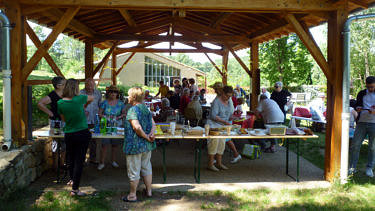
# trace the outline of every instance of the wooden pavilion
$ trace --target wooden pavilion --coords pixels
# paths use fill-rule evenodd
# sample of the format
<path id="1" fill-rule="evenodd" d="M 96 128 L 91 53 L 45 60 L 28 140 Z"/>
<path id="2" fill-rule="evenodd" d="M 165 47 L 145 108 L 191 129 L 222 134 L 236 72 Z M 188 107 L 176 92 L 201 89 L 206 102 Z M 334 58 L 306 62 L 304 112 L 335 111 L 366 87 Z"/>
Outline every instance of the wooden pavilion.
<path id="1" fill-rule="evenodd" d="M 47 51 L 61 32 L 85 43 L 85 77 L 92 77 L 101 71 L 111 55 L 116 58 L 116 54 L 127 52 L 169 52 L 204 53 L 222 76 L 223 83 L 226 84 L 228 75 L 227 65 L 229 52 L 233 55 L 243 68 L 251 81 L 252 87 L 252 102 L 255 102 L 260 88 L 260 74 L 258 56 L 258 44 L 296 32 L 327 77 L 327 121 L 328 119 L 325 152 L 325 179 L 331 180 L 339 175 L 341 152 L 341 132 L 343 57 L 342 29 L 348 14 L 371 6 L 375 0 L 227 0 L 145 0 L 139 1 L 127 0 L 0 0 L 0 8 L 4 9 L 14 27 L 11 32 L 12 107 L 12 136 L 17 146 L 25 144 L 27 139 L 26 134 L 28 111 L 26 90 L 28 85 L 45 84 L 49 81 L 26 80 L 43 56 L 56 74 L 64 76 Z M 328 59 L 325 58 L 308 29 L 323 22 L 328 22 Z M 42 43 L 25 20 L 29 20 L 54 29 Z M 161 42 L 169 42 L 171 47 L 176 42 L 183 43 L 196 49 L 157 49 L 151 46 Z M 248 68 L 234 51 L 251 47 L 251 64 Z M 93 46 L 103 49 L 109 48 L 108 52 L 94 69 Z M 26 34 L 38 49 L 27 62 Z M 116 70 L 116 60 L 112 62 L 112 81 L 116 85 L 116 77 L 129 59 Z M 222 66 L 218 66 L 209 58 L 207 52 L 222 55 Z M 139 41 L 137 46 L 129 48 L 120 48 L 119 45 L 131 41 Z M 202 46 L 202 42 L 207 42 L 220 46 L 222 49 L 213 49 Z M 252 110 L 257 105 L 253 103 Z"/>

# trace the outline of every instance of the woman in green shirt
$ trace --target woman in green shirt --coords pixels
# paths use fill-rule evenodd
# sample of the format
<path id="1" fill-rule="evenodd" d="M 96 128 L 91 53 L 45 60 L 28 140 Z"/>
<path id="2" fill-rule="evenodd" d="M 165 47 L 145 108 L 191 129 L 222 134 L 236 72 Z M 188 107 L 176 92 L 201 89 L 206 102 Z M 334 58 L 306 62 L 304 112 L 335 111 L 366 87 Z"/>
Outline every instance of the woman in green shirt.
<path id="1" fill-rule="evenodd" d="M 79 190 L 79 185 L 86 153 L 88 145 L 91 140 L 91 134 L 88 128 L 86 117 L 84 109 L 87 105 L 93 101 L 93 96 L 79 95 L 79 82 L 73 78 L 66 81 L 66 83 L 63 92 L 62 99 L 58 101 L 58 112 L 65 124 L 63 129 L 65 134 L 64 138 L 66 143 L 67 162 L 69 170 L 69 174 L 71 179 L 70 184 L 72 184 L 71 196 L 75 195 L 82 196 L 87 195 Z"/>

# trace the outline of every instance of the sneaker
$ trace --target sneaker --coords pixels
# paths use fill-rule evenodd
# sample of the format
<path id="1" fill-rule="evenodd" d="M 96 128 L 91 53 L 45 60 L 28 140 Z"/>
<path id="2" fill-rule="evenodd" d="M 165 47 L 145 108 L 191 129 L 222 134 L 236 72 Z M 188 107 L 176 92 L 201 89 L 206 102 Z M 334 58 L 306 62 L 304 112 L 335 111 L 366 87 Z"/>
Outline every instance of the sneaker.
<path id="1" fill-rule="evenodd" d="M 228 170 L 229 168 L 222 164 L 216 167 L 220 168 L 218 169 L 224 170 Z"/>
<path id="2" fill-rule="evenodd" d="M 238 155 L 238 156 L 234 158 L 231 162 L 233 164 L 238 162 L 242 159 L 241 155 Z"/>
<path id="3" fill-rule="evenodd" d="M 213 171 L 217 172 L 220 170 L 213 165 L 212 166 L 208 166 L 207 169 Z"/>
<path id="4" fill-rule="evenodd" d="M 374 176 L 372 168 L 366 168 L 366 174 L 367 176 L 373 178 L 371 177 L 375 177 Z"/>
<path id="5" fill-rule="evenodd" d="M 116 162 L 114 161 L 113 160 L 112 165 L 114 168 L 118 168 L 119 166 L 120 165 Z"/>
<path id="6" fill-rule="evenodd" d="M 98 170 L 102 170 L 105 166 L 104 164 L 99 164 L 97 168 Z"/>

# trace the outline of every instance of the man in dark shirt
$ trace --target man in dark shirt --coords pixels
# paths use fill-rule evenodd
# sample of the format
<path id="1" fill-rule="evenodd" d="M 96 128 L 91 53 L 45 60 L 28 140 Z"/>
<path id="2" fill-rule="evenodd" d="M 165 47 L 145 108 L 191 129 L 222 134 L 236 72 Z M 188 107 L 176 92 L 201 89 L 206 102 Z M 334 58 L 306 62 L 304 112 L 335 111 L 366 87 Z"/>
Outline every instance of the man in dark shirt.
<path id="1" fill-rule="evenodd" d="M 179 108 L 180 100 L 180 95 L 179 97 L 178 93 L 174 93 L 173 91 L 168 91 L 167 96 L 168 99 L 170 103 L 170 107 L 171 107 L 176 110 L 177 109 Z M 179 93 L 179 88 L 175 88 L 177 92 L 178 91 Z"/>
<path id="2" fill-rule="evenodd" d="M 291 95 L 291 94 L 288 90 L 282 89 L 283 83 L 279 81 L 280 82 L 276 82 L 274 88 L 276 89 L 272 92 L 271 97 L 271 99 L 275 101 L 279 106 L 281 110 L 284 114 L 284 120 L 286 116 L 285 106 L 290 99 Z M 288 98 L 289 96 L 289 100 Z"/>

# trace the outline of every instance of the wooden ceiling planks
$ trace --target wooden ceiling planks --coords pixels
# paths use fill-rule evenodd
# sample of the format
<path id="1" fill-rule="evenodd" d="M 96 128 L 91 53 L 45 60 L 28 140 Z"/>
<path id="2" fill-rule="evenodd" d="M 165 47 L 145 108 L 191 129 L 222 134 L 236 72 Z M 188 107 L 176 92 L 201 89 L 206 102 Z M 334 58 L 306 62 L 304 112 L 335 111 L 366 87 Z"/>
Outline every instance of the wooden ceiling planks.
<path id="1" fill-rule="evenodd" d="M 145 33 L 154 35 L 169 31 L 169 26 L 176 18 L 183 21 L 181 26 L 179 21 L 175 22 L 179 27 L 175 27 L 177 32 L 193 34 L 202 36 L 207 35 L 223 35 L 244 36 L 248 37 L 249 41 L 254 39 L 261 42 L 287 35 L 293 31 L 283 17 L 285 10 L 277 9 L 280 5 L 269 5 L 268 10 L 255 9 L 246 11 L 225 9 L 209 10 L 203 9 L 185 8 L 181 14 L 179 9 L 171 8 L 155 8 L 155 9 L 143 7 L 136 8 L 128 7 L 121 9 L 126 11 L 126 15 L 129 16 L 133 26 L 129 26 L 128 22 L 120 12 L 118 7 L 114 6 L 108 7 L 87 7 L 83 6 L 75 16 L 73 21 L 77 21 L 92 30 L 80 30 L 79 24 L 68 25 L 64 33 L 81 40 L 86 40 L 93 36 L 102 35 L 118 34 L 122 33 L 129 34 Z M 47 1 L 56 3 L 55 6 L 47 5 L 43 5 L 39 7 L 21 0 L 22 6 L 22 10 L 25 14 L 27 19 L 45 26 L 52 27 L 56 24 L 56 18 L 50 17 L 52 14 L 46 15 L 49 10 L 58 9 L 63 13 L 67 7 L 65 6 L 58 6 L 58 1 L 52 0 Z M 316 9 L 305 9 L 308 8 L 313 8 L 319 5 L 312 2 L 302 2 L 306 7 L 296 11 L 296 17 L 309 27 L 314 26 L 328 19 L 328 8 Z M 349 0 L 349 10 L 354 10 L 366 7 L 375 0 L 365 0 L 355 1 Z M 239 43 L 234 47 L 235 51 L 242 47 L 246 46 L 245 43 Z M 291 8 L 299 4 L 293 3 L 290 5 L 283 5 L 287 8 Z M 67 0 L 68 4 L 75 4 L 75 0 Z M 258 1 L 252 6 L 261 5 Z M 326 1 L 322 1 L 323 4 L 331 5 Z M 87 1 L 82 1 L 82 5 L 88 3 Z M 209 2 L 204 2 L 203 5 L 209 4 Z M 340 0 L 335 2 L 340 5 Z M 244 7 L 252 7 L 250 4 Z M 236 5 L 227 7 L 238 7 Z"/>

